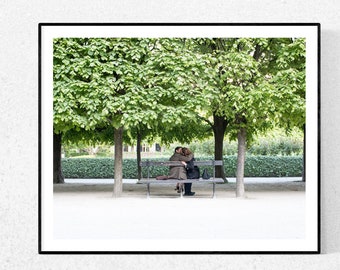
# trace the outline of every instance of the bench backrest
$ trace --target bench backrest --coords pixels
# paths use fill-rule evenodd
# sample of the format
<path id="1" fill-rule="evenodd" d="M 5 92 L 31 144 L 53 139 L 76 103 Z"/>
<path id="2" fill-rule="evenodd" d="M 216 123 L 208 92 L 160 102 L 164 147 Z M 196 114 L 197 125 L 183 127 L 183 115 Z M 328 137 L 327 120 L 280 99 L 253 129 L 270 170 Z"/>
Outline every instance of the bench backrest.
<path id="1" fill-rule="evenodd" d="M 148 180 L 150 176 L 150 167 L 153 166 L 169 166 L 167 167 L 176 166 L 183 166 L 183 164 L 179 161 L 152 161 L 148 160 L 146 161 L 141 161 L 140 164 L 141 167 L 147 167 L 147 171 L 148 177 L 147 175 Z M 197 166 L 213 166 L 213 178 L 215 178 L 215 166 L 223 166 L 223 161 L 221 160 L 206 160 L 204 161 L 194 161 L 194 165 Z"/>
<path id="2" fill-rule="evenodd" d="M 155 166 L 183 166 L 183 164 L 179 161 L 152 161 L 146 160 L 148 161 L 142 161 L 140 162 L 140 166 L 144 167 Z M 194 161 L 194 165 L 197 166 L 223 166 L 223 161 L 221 160 L 206 160 L 204 161 Z"/>

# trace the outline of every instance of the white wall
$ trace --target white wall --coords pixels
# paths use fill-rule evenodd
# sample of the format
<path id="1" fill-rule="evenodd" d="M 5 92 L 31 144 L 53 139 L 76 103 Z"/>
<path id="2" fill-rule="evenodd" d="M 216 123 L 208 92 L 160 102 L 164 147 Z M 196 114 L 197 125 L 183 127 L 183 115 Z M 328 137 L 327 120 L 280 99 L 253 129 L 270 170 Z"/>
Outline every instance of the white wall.
<path id="1" fill-rule="evenodd" d="M 0 157 L 0 221 L 1 225 L 0 240 L 0 269 L 164 269 L 336 269 L 340 264 L 340 185 L 339 154 L 340 146 L 337 142 L 340 128 L 339 122 L 340 78 L 339 62 L 340 56 L 340 5 L 338 0 L 310 1 L 282 0 L 278 1 L 230 0 L 205 1 L 201 0 L 171 1 L 152 0 L 146 1 L 123 0 L 117 1 L 101 0 L 51 1 L 35 0 L 31 1 L 15 0 L 0 2 L 0 68 L 0 134 L 2 153 Z M 37 186 L 38 172 L 38 89 L 38 22 L 320 22 L 322 26 L 322 84 L 321 95 L 322 117 L 321 121 L 322 139 L 322 255 L 231 255 L 189 256 L 107 255 L 60 255 L 54 256 L 38 255 L 38 190 Z"/>

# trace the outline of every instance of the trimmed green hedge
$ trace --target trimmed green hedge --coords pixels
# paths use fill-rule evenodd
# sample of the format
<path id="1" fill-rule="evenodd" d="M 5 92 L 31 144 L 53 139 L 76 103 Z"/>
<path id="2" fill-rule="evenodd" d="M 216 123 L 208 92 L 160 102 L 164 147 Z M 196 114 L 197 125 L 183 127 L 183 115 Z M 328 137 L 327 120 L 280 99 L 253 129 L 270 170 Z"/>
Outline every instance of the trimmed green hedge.
<path id="1" fill-rule="evenodd" d="M 245 177 L 296 177 L 302 175 L 303 164 L 303 160 L 301 156 L 249 156 L 246 158 L 245 169 Z M 62 161 L 62 169 L 65 178 L 114 178 L 114 158 L 64 158 Z M 137 164 L 136 159 L 125 159 L 123 162 L 123 178 L 132 179 L 137 179 Z M 236 172 L 237 156 L 224 156 L 224 168 L 227 177 L 235 177 Z M 168 167 L 151 167 L 150 172 L 152 177 L 159 175 L 164 175 L 168 174 Z M 200 157 L 196 160 L 206 160 L 213 159 L 210 157 Z M 143 168 L 143 176 L 146 177 L 147 173 L 146 168 Z M 163 160 L 165 159 L 155 158 L 149 160 Z M 212 174 L 212 168 L 208 168 Z M 203 171 L 203 166 L 200 170 Z"/>

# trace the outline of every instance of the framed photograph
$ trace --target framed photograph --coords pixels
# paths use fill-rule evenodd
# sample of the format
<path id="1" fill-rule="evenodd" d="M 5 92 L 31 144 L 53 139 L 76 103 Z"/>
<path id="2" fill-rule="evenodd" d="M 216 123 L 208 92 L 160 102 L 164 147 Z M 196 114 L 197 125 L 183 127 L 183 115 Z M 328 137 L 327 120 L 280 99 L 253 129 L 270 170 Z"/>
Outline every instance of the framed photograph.
<path id="1" fill-rule="evenodd" d="M 38 249 L 40 254 L 282 254 L 320 254 L 320 24 L 316 23 L 39 23 L 39 240 Z M 195 153 L 196 164 L 213 165 L 206 182 L 200 177 L 196 182 L 184 176 L 184 186 L 189 183 L 196 192 L 183 193 L 174 191 L 176 179 L 171 180 L 165 171 L 162 180 L 139 181 L 146 173 L 146 167 L 134 175 L 133 170 L 145 161 L 143 156 L 131 167 L 123 163 L 124 146 L 141 143 L 138 136 L 142 136 L 142 143 L 156 143 L 155 152 L 171 141 L 185 146 L 195 141 L 196 147 L 189 146 Z M 80 159 L 68 158 L 67 163 L 76 173 L 72 176 L 63 172 L 65 143 L 70 142 L 110 142 L 114 150 L 108 165 L 113 174 L 108 176 L 103 174 L 104 167 L 86 163 L 80 163 Z M 285 134 L 299 133 L 300 150 L 280 150 L 275 154 L 250 151 L 259 136 L 277 129 L 283 130 Z M 210 138 L 213 143 L 214 154 L 199 155 L 198 151 L 204 140 Z M 238 146 L 232 155 L 226 154 L 226 139 Z M 87 174 L 81 175 L 80 166 L 86 167 Z M 79 178 L 76 182 L 63 181 L 67 178 Z M 277 133 L 271 133 L 274 139 L 279 140 Z M 261 169 L 267 162 L 269 169 Z M 220 161 L 222 170 L 217 168 Z"/>

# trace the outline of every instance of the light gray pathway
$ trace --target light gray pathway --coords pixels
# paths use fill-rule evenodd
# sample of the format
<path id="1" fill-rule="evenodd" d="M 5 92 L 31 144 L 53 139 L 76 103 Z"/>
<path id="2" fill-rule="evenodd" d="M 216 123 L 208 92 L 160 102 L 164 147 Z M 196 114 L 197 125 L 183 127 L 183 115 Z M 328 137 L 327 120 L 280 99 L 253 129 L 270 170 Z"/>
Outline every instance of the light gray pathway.
<path id="1" fill-rule="evenodd" d="M 180 198 L 174 190 L 174 185 L 152 185 L 151 190 L 151 198 L 146 200 L 146 187 L 142 184 L 137 184 L 135 179 L 124 179 L 122 198 L 116 199 L 112 197 L 114 179 L 66 179 L 66 184 L 54 184 L 53 209 L 53 238 L 57 240 L 67 240 L 65 247 L 71 250 L 102 250 L 104 244 L 107 250 L 177 250 L 241 250 L 242 248 L 272 250 L 272 242 L 277 243 L 277 249 L 282 248 L 282 244 L 291 239 L 298 241 L 304 239 L 306 231 L 305 213 L 305 183 L 299 178 L 245 178 L 246 199 L 236 199 L 235 194 L 236 184 L 234 178 L 228 178 L 229 183 L 216 185 L 216 199 L 211 199 L 211 184 L 192 185 L 196 196 Z M 269 246 L 260 246 L 254 240 L 265 240 Z M 255 247 L 240 244 L 248 238 Z M 171 243 L 177 244 L 171 248 Z"/>
<path id="2" fill-rule="evenodd" d="M 301 181 L 301 177 L 280 177 L 276 178 L 268 177 L 259 177 L 253 178 L 248 177 L 244 178 L 245 183 L 275 183 L 290 182 Z M 114 179 L 65 179 L 65 183 L 69 183 L 72 184 L 76 183 L 83 184 L 112 184 L 114 183 Z M 128 183 L 132 184 L 137 182 L 137 179 L 123 179 L 123 183 Z M 236 182 L 236 178 L 231 178 L 227 177 L 229 183 L 234 183 Z"/>

